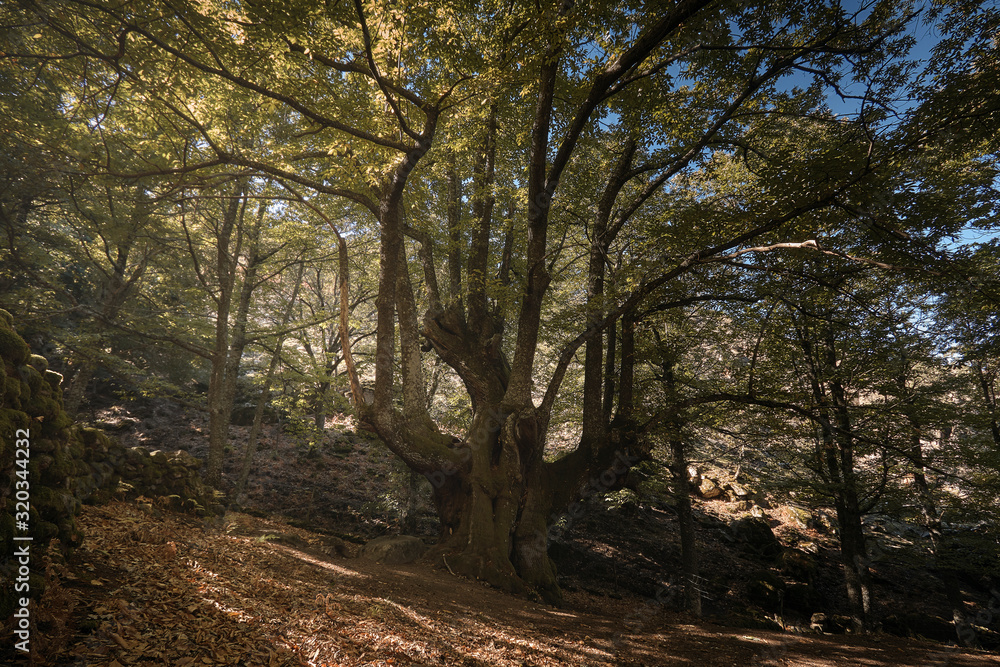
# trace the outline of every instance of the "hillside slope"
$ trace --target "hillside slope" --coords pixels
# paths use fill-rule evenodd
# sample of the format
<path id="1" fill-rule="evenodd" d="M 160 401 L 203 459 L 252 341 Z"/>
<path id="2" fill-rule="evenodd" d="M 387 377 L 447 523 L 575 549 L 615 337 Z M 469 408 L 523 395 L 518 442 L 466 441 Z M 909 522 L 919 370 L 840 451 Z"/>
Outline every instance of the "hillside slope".
<path id="1" fill-rule="evenodd" d="M 731 628 L 693 620 L 635 595 L 614 599 L 582 593 L 568 593 L 569 609 L 557 609 L 514 598 L 426 563 L 393 567 L 325 554 L 323 536 L 277 522 L 236 513 L 219 522 L 164 512 L 152 504 L 115 502 L 105 506 L 85 508 L 79 519 L 89 537 L 69 566 L 55 563 L 51 572 L 62 582 L 48 588 L 38 623 L 37 664 L 106 667 L 160 665 L 342 665 L 346 666 L 435 665 L 534 667 L 561 665 L 809 665 L 813 667 L 922 667 L 947 664 L 952 667 L 1000 665 L 998 656 L 974 652 L 955 652 L 931 643 L 913 640 L 793 634 Z"/>

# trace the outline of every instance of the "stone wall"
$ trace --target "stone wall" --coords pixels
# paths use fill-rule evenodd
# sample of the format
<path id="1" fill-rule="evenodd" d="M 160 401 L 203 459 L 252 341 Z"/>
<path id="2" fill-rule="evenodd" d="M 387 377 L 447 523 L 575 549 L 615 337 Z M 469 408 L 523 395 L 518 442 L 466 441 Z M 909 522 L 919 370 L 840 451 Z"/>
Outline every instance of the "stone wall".
<path id="1" fill-rule="evenodd" d="M 0 356 L 2 369 L 3 395 L 0 404 L 0 486 L 3 490 L 3 506 L 0 515 L 0 542 L 9 545 L 14 534 L 15 484 L 15 434 L 20 430 L 27 430 L 29 435 L 30 455 L 27 466 L 30 500 L 30 533 L 37 544 L 45 544 L 54 537 L 69 549 L 80 542 L 81 537 L 74 521 L 82 500 L 75 494 L 75 478 L 90 474 L 85 450 L 76 429 L 62 408 L 60 384 L 63 376 L 49 370 L 44 357 L 30 354 L 29 347 L 14 330 L 11 315 L 0 309 Z"/>
<path id="2" fill-rule="evenodd" d="M 8 581 L 15 565 L 10 560 L 14 534 L 24 535 L 24 531 L 15 531 L 16 481 L 24 478 L 24 470 L 15 457 L 15 435 L 20 429 L 29 431 L 30 455 L 26 466 L 29 498 L 29 533 L 37 554 L 56 537 L 67 554 L 85 538 L 75 522 L 83 502 L 101 503 L 115 496 L 128 497 L 143 495 L 152 498 L 165 497 L 169 506 L 201 515 L 222 512 L 221 495 L 201 481 L 199 470 L 201 461 L 182 451 L 170 453 L 133 448 L 127 449 L 100 430 L 73 424 L 62 407 L 61 375 L 49 370 L 46 358 L 31 354 L 29 347 L 15 330 L 11 314 L 0 309 L 0 497 L 0 541 L 5 549 L 0 558 L 0 578 Z M 0 619 L 13 611 L 10 586 L 0 592 Z M 33 572 L 30 583 L 33 595 L 41 592 L 44 582 L 40 572 Z M 41 558 L 31 560 L 34 568 L 41 565 Z"/>

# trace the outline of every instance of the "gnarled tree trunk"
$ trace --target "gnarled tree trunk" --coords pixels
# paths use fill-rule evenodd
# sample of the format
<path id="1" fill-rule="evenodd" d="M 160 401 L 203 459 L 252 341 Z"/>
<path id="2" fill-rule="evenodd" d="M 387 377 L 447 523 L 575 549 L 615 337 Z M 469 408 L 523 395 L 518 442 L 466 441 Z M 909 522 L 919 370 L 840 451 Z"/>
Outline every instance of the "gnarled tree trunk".
<path id="1" fill-rule="evenodd" d="M 474 576 L 513 592 L 532 591 L 553 604 L 562 601 L 555 570 L 547 554 L 549 525 L 565 512 L 580 509 L 572 504 L 590 487 L 605 491 L 619 487 L 629 466 L 638 460 L 630 394 L 634 353 L 628 351 L 630 339 L 622 342 L 621 386 L 616 415 L 601 425 L 589 415 L 586 438 L 572 453 L 552 463 L 542 460 L 554 402 L 567 368 L 580 346 L 603 335 L 603 330 L 638 303 L 640 296 L 606 314 L 600 304 L 604 254 L 609 244 L 608 221 L 617 192 L 633 174 L 629 168 L 635 147 L 627 148 L 601 214 L 605 231 L 596 235 L 587 330 L 565 346 L 540 404 L 535 402 L 536 359 L 543 309 L 555 258 L 547 244 L 550 206 L 561 176 L 596 108 L 673 32 L 706 4 L 700 0 L 691 0 L 655 18 L 635 41 L 610 60 L 573 110 L 559 146 L 550 151 L 556 91 L 560 73 L 565 15 L 574 10 L 571 2 L 539 15 L 537 29 L 554 34 L 537 63 L 537 101 L 530 136 L 526 182 L 524 268 L 513 346 L 511 362 L 502 349 L 507 313 L 487 299 L 494 203 L 494 169 L 498 112 L 495 104 L 484 108 L 482 143 L 473 165 L 472 221 L 467 230 L 461 223 L 461 188 L 451 155 L 448 159 L 448 286 L 446 299 L 438 291 L 432 245 L 426 235 L 401 223 L 400 203 L 406 177 L 427 150 L 437 121 L 436 111 L 427 105 L 425 126 L 416 143 L 384 183 L 377 206 L 370 206 L 380 221 L 380 281 L 377 301 L 376 374 L 374 405 L 361 410 L 361 416 L 412 469 L 428 477 L 442 526 L 441 541 L 433 554 L 454 571 Z M 461 378 L 471 399 L 473 418 L 458 446 L 428 416 L 420 353 L 420 335 Z M 417 317 L 404 249 L 406 235 L 420 242 L 429 310 L 421 319 Z M 585 403 L 599 416 L 612 413 L 602 405 L 601 346 L 590 347 Z M 397 322 L 403 399 L 402 411 L 392 406 L 392 395 Z M 497 278 L 506 283 L 510 268 L 509 234 Z M 679 170 L 696 152 L 678 157 L 675 166 Z M 669 275 L 645 287 L 650 290 L 668 280 Z M 623 325 L 623 334 L 632 335 L 632 328 Z"/>

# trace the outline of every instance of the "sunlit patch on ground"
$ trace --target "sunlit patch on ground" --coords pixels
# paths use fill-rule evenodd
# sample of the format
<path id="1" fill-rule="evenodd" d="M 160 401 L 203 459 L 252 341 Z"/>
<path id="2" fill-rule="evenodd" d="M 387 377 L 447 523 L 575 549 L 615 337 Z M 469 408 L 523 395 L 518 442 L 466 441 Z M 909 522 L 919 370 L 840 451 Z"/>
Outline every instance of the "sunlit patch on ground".
<path id="1" fill-rule="evenodd" d="M 500 593 L 474 581 L 457 578 L 423 564 L 389 567 L 359 559 L 327 558 L 311 549 L 322 537 L 283 524 L 232 513 L 220 529 L 207 530 L 199 519 L 167 513 L 158 518 L 124 502 L 85 509 L 81 519 L 89 538 L 70 565 L 80 574 L 65 578 L 61 590 L 75 599 L 68 640 L 52 655 L 54 664 L 84 664 L 102 667 L 161 665 L 285 665 L 336 666 L 443 665 L 517 667 L 644 665 L 796 665 L 820 667 L 925 667 L 943 649 L 931 644 L 892 639 L 800 636 L 713 626 L 658 609 L 628 627 L 623 622 L 646 602 L 636 598 L 616 599 L 569 594 L 567 609 L 554 609 Z M 948 654 L 950 667 L 1000 666 L 1000 659 L 986 654 Z M 250 537 L 272 531 L 301 540 L 302 549 Z"/>

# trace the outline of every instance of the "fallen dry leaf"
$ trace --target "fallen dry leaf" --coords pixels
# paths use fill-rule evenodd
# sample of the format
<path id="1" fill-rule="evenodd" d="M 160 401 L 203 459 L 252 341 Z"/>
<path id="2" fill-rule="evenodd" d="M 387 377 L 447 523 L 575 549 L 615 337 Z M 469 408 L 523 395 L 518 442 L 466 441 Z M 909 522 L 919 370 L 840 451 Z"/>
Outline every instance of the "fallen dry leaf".
<path id="1" fill-rule="evenodd" d="M 949 652 L 935 645 L 893 638 L 799 636 L 781 633 L 714 626 L 656 609 L 634 632 L 621 622 L 647 601 L 567 593 L 567 609 L 558 610 L 509 595 L 423 564 L 395 567 L 299 550 L 253 538 L 263 532 L 295 534 L 307 542 L 308 532 L 240 514 L 229 515 L 234 534 L 209 534 L 188 517 L 168 513 L 158 520 L 123 502 L 100 507 L 85 507 L 79 519 L 89 537 L 79 549 L 107 585 L 83 589 L 89 605 L 81 609 L 82 617 L 105 614 L 108 631 L 82 635 L 67 653 L 90 667 L 239 664 L 270 667 L 435 665 L 439 667 L 530 667 L 642 665 L 698 665 L 702 667 L 779 664 L 825 667 L 920 667 L 948 660 L 949 667 L 998 667 L 995 655 Z M 158 538 L 149 542 L 130 541 L 121 524 L 130 519 Z M 184 558 L 162 559 L 165 543 L 185 544 Z"/>

